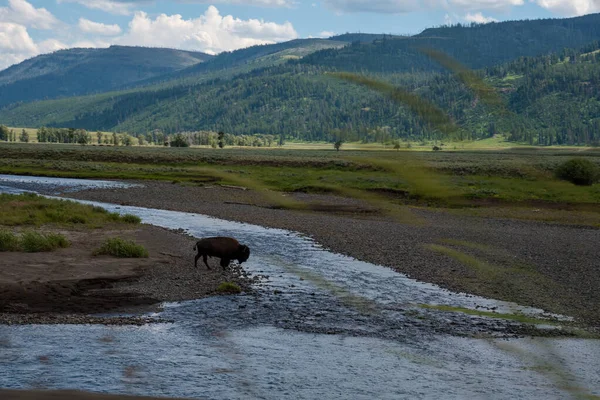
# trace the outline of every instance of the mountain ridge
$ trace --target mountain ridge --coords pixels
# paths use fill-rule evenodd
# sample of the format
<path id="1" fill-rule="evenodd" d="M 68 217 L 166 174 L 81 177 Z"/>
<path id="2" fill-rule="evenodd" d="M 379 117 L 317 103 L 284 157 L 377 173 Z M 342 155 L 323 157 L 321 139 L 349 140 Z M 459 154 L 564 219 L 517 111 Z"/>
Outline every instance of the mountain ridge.
<path id="1" fill-rule="evenodd" d="M 0 106 L 15 102 L 74 96 L 87 94 L 119 88 L 125 84 L 181 69 L 210 60 L 213 56 L 203 53 L 172 49 L 114 45 L 107 48 L 96 49 L 86 48 L 77 48 L 62 50 L 34 57 L 0 72 L 0 89 L 3 94 L 0 98 Z"/>

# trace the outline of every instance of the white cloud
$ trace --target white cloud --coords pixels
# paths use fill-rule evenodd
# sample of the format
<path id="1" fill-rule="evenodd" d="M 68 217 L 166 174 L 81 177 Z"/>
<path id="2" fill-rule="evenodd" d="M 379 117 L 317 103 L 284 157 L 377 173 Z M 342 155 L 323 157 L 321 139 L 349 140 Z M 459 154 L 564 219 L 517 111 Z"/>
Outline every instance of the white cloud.
<path id="1" fill-rule="evenodd" d="M 524 0 L 323 0 L 324 5 L 337 12 L 363 12 L 386 13 L 406 13 L 418 10 L 445 9 L 477 10 L 498 9 L 507 9 L 512 6 L 520 6 L 524 4 Z M 538 0 L 541 1 L 555 1 L 553 0 Z"/>
<path id="2" fill-rule="evenodd" d="M 62 43 L 52 38 L 36 44 L 29 35 L 25 26 L 10 22 L 0 22 L 0 52 L 2 55 L 0 58 L 0 70 L 1 70 L 13 64 L 18 63 L 26 59 L 42 53 L 52 52 L 67 47 Z"/>
<path id="3" fill-rule="evenodd" d="M 552 12 L 561 16 L 578 16 L 593 13 L 600 12 L 600 0 L 536 0 L 538 5 L 551 11 Z"/>
<path id="4" fill-rule="evenodd" d="M 31 27 L 37 29 L 42 29 L 46 30 L 51 29 L 59 25 L 60 21 L 52 15 L 49 11 L 44 8 L 36 8 L 28 2 L 24 0 L 8 0 L 8 7 L 0 7 L 0 22 L 7 22 L 19 24 L 27 27 Z"/>
<path id="5" fill-rule="evenodd" d="M 35 44 L 29 35 L 25 26 L 13 23 L 5 22 L 0 22 L 0 48 L 4 54 L 4 52 L 15 54 L 28 54 L 33 53 L 37 50 Z"/>
<path id="6" fill-rule="evenodd" d="M 57 0 L 58 4 L 65 3 L 78 3 L 91 9 L 96 9 L 104 11 L 110 13 L 118 15 L 129 15 L 133 14 L 133 11 L 136 4 L 135 2 L 122 1 L 104 0 Z M 136 3 L 142 3 L 141 1 Z"/>
<path id="7" fill-rule="evenodd" d="M 109 25 L 101 23 L 94 22 L 84 18 L 80 18 L 79 21 L 78 26 L 81 31 L 86 33 L 102 35 L 111 36 L 115 36 L 121 33 L 121 28 L 117 24 Z"/>
<path id="8" fill-rule="evenodd" d="M 112 43 L 107 41 L 97 39 L 95 40 L 80 40 L 73 43 L 68 47 L 72 48 L 105 48 L 109 47 Z"/>
<path id="9" fill-rule="evenodd" d="M 335 35 L 335 33 L 331 31 L 321 31 L 318 36 L 322 38 L 327 38 L 331 37 Z"/>
<path id="10" fill-rule="evenodd" d="M 223 17 L 215 6 L 209 6 L 206 12 L 197 19 L 184 19 L 180 14 L 170 15 L 162 14 L 153 19 L 143 12 L 136 12 L 134 17 L 130 23 L 128 32 L 118 40 L 120 44 L 178 48 L 182 49 L 202 51 L 210 53 L 233 50 L 258 44 L 265 44 L 294 39 L 299 36 L 290 22 L 280 24 L 253 19 L 242 20 L 229 15 Z"/>
<path id="11" fill-rule="evenodd" d="M 68 48 L 69 47 L 65 44 L 55 39 L 47 39 L 37 44 L 37 51 L 36 53 L 42 54 L 49 53 L 60 50 Z"/>
<path id="12" fill-rule="evenodd" d="M 480 24 L 484 24 L 493 22 L 497 22 L 498 20 L 494 18 L 485 16 L 480 12 L 476 13 L 473 14 L 469 13 L 463 18 L 468 22 L 472 22 Z"/>

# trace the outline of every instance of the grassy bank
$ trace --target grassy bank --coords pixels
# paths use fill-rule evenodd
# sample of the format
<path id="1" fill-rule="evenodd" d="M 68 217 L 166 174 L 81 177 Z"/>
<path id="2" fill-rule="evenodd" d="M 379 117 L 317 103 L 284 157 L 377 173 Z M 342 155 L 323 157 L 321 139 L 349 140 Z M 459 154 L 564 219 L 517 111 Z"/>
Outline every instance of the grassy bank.
<path id="1" fill-rule="evenodd" d="M 109 224 L 135 224 L 140 222 L 138 217 L 127 215 L 122 216 L 116 213 L 110 213 L 103 208 L 80 204 L 72 201 L 66 201 L 46 198 L 33 194 L 22 194 L 18 195 L 0 194 L 0 227 L 30 227 L 51 226 L 63 228 L 76 227 L 99 228 Z"/>
<path id="2" fill-rule="evenodd" d="M 384 202 L 391 204 L 433 205 L 457 207 L 466 206 L 498 205 L 548 207 L 553 208 L 566 206 L 594 213 L 600 200 L 600 184 L 585 187 L 558 180 L 554 176 L 554 171 L 560 163 L 574 156 L 583 157 L 600 165 L 600 151 L 591 149 L 510 149 L 494 151 L 458 151 L 424 152 L 404 150 L 398 152 L 268 149 L 190 149 L 139 147 L 116 147 L 54 145 L 0 144 L 0 173 L 85 178 L 163 180 L 189 184 L 215 183 L 245 186 L 263 191 L 321 193 L 333 193 L 362 198 L 379 206 Z"/>

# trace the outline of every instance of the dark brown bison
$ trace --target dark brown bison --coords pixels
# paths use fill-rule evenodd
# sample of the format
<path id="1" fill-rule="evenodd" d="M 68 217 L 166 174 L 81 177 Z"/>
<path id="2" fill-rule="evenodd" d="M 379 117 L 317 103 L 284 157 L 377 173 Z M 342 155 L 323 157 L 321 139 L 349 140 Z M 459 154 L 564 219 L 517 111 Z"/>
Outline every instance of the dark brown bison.
<path id="1" fill-rule="evenodd" d="M 232 260 L 237 260 L 240 264 L 248 260 L 250 254 L 250 250 L 248 246 L 242 245 L 235 239 L 227 237 L 212 237 L 199 240 L 194 247 L 194 251 L 197 249 L 198 253 L 195 258 L 195 265 L 197 268 L 197 262 L 201 256 L 208 269 L 210 268 L 207 262 L 207 257 L 216 257 L 221 259 L 220 264 L 224 269 L 229 265 Z"/>

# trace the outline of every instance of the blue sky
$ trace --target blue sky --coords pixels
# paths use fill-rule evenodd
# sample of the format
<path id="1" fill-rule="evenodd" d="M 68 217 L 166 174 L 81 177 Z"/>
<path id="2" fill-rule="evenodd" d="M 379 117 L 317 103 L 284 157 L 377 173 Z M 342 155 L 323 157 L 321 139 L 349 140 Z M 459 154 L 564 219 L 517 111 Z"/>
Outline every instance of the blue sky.
<path id="1" fill-rule="evenodd" d="M 447 23 L 484 22 L 532 18 L 565 17 L 600 12 L 600 0 L 307 0 L 216 0 L 0 0 L 0 69 L 36 55 L 70 47 L 104 47 L 115 44 L 178 48 L 216 53 L 262 43 L 268 43 L 306 37 L 321 37 L 348 32 L 359 32 L 402 34 L 415 34 L 426 28 Z"/>

